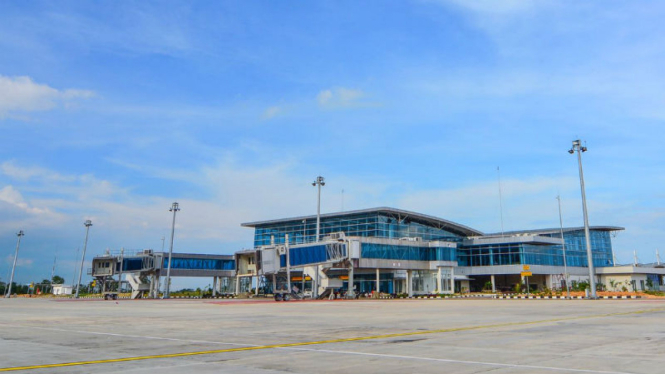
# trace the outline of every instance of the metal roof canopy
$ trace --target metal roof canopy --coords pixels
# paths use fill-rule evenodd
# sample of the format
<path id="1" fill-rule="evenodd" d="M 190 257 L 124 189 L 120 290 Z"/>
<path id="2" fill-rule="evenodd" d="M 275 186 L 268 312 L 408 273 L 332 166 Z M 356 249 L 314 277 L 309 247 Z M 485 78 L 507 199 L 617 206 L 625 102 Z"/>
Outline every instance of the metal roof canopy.
<path id="1" fill-rule="evenodd" d="M 502 233 L 496 233 L 486 234 L 485 236 L 501 237 L 504 236 L 513 236 L 521 234 L 533 234 L 537 235 L 546 234 L 559 234 L 562 228 L 548 228 L 546 229 L 518 230 L 519 231 L 509 231 Z M 623 227 L 613 226 L 590 226 L 589 229 L 599 231 L 622 231 L 626 229 Z M 578 231 L 583 231 L 585 227 L 564 227 L 563 230 L 565 232 Z"/>
<path id="2" fill-rule="evenodd" d="M 383 214 L 391 216 L 401 221 L 406 219 L 440 229 L 444 229 L 463 236 L 484 236 L 482 232 L 463 225 L 429 215 L 398 209 L 387 207 L 381 207 L 366 209 L 342 212 L 322 214 L 321 219 L 348 216 L 371 213 Z M 284 223 L 293 221 L 312 220 L 316 220 L 316 215 L 304 216 L 280 219 L 242 223 L 241 227 L 254 227 L 280 223 Z"/>

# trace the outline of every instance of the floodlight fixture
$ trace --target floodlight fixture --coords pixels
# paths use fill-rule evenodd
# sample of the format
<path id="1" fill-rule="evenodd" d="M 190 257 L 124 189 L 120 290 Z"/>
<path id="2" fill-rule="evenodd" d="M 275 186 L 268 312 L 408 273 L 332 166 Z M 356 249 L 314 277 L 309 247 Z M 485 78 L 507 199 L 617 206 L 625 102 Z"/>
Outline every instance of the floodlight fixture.
<path id="1" fill-rule="evenodd" d="M 92 220 L 87 220 L 83 223 L 86 228 L 86 233 L 85 237 L 83 253 L 82 254 L 80 267 L 78 281 L 76 287 L 76 289 L 75 298 L 79 298 L 79 294 L 83 268 L 86 250 L 87 248 L 87 244 L 89 233 L 89 228 L 93 225 L 91 221 Z"/>
<path id="2" fill-rule="evenodd" d="M 579 139 L 572 142 L 572 147 L 569 151 L 571 154 L 577 151 L 578 157 L 578 163 L 582 201 L 583 213 L 587 255 L 589 274 L 590 297 L 593 299 L 597 299 L 596 289 L 595 270 L 594 272 L 593 256 L 591 246 L 586 198 L 585 187 L 582 163 L 581 153 L 586 152 L 588 147 L 581 145 L 581 141 Z"/>
<path id="3" fill-rule="evenodd" d="M 7 291 L 5 296 L 6 298 L 11 297 L 11 293 L 14 275 L 15 269 L 17 262 L 18 253 L 20 245 L 21 237 L 25 235 L 22 229 L 17 234 L 18 239 L 17 240 L 17 244 L 13 263 L 12 270 L 8 286 L 7 287 Z"/>
<path id="4" fill-rule="evenodd" d="M 175 223 L 176 215 L 177 211 L 180 211 L 179 205 L 177 202 L 173 202 L 171 207 L 168 211 L 173 212 L 170 246 L 168 259 L 166 283 L 165 287 L 164 298 L 167 299 L 170 297 L 170 272 L 171 268 L 174 237 Z"/>
<path id="5" fill-rule="evenodd" d="M 317 211 L 316 232 L 316 236 L 315 241 L 318 242 L 320 238 L 320 209 L 321 191 L 321 187 L 325 185 L 325 181 L 324 177 L 320 176 L 318 176 L 314 182 L 313 181 L 312 186 L 318 186 L 318 190 Z"/>

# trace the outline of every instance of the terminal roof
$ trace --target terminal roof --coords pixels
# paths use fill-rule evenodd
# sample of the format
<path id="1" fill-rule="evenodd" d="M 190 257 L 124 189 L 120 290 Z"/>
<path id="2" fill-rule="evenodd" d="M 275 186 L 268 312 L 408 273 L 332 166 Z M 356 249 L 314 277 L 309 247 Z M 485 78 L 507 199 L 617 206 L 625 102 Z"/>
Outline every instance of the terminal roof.
<path id="1" fill-rule="evenodd" d="M 454 233 L 464 236 L 483 236 L 482 232 L 457 223 L 429 215 L 398 209 L 387 207 L 374 208 L 333 213 L 321 214 L 321 218 L 333 218 L 363 214 L 370 214 L 372 213 L 383 214 L 394 217 L 400 220 L 406 219 L 423 224 L 434 227 L 447 230 Z M 316 215 L 303 216 L 279 219 L 244 223 L 240 226 L 247 227 L 255 227 L 296 221 L 309 220 L 316 220 Z"/>
<path id="2" fill-rule="evenodd" d="M 549 228 L 545 229 L 522 230 L 516 231 L 507 231 L 503 233 L 498 233 L 486 234 L 486 236 L 513 236 L 523 234 L 533 235 L 554 234 L 560 233 L 561 228 Z M 590 226 L 588 229 L 598 231 L 621 231 L 626 229 L 623 227 L 611 226 Z M 579 231 L 584 230 L 584 227 L 564 227 L 563 232 Z"/>

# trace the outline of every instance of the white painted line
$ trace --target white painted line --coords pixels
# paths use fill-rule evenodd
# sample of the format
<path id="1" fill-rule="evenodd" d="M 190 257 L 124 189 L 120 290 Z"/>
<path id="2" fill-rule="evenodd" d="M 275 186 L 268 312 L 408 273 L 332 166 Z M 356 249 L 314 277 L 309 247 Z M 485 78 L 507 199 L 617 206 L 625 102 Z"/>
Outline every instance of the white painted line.
<path id="1" fill-rule="evenodd" d="M 286 348 L 275 348 L 280 349 L 306 351 L 350 355 L 368 356 L 377 357 L 399 359 L 415 360 L 463 364 L 513 368 L 532 369 L 580 373 L 603 374 L 636 374 L 636 373 L 612 371 L 595 370 L 587 369 L 580 369 L 556 367 L 532 365 L 514 364 L 499 363 L 478 361 L 459 360 L 411 356 L 385 354 L 371 353 L 366 353 L 354 351 L 342 351 L 306 348 L 284 347 Z"/>
<path id="2" fill-rule="evenodd" d="M 451 363 L 499 367 L 528 369 L 578 373 L 603 374 L 634 374 L 636 373 L 625 372 L 567 368 L 546 366 L 517 364 L 511 364 L 491 362 L 462 360 L 399 355 L 372 353 L 368 353 L 353 351 L 344 351 L 320 349 L 291 347 L 276 347 L 272 349 L 298 351 L 347 355 L 366 356 L 399 359 Z M 150 340 L 158 340 L 195 343 L 215 344 L 245 347 L 259 347 L 260 345 L 234 343 L 214 341 L 196 340 L 136 335 L 130 335 L 113 333 L 63 329 L 31 326 L 0 324 L 0 326 L 42 330 L 97 335 L 111 336 Z"/>

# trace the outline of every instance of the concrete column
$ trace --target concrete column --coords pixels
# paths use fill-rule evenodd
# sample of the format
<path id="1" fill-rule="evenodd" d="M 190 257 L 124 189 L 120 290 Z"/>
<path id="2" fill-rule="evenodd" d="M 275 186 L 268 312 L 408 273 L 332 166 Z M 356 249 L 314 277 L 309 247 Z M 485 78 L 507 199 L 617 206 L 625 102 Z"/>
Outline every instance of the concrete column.
<path id="1" fill-rule="evenodd" d="M 158 274 L 156 275 L 155 276 L 155 298 L 159 298 L 160 290 L 160 281 L 161 283 L 160 275 Z"/>
<path id="2" fill-rule="evenodd" d="M 152 274 L 150 277 L 150 297 L 153 298 L 158 298 L 159 296 L 159 276 L 156 274 Z M 121 283 L 118 284 L 121 285 Z"/>
<path id="3" fill-rule="evenodd" d="M 454 267 L 451 267 L 451 277 L 450 279 L 451 293 L 454 293 L 455 291 L 455 284 L 454 275 L 455 275 L 454 271 Z"/>
<path id="4" fill-rule="evenodd" d="M 413 296 L 412 277 L 412 270 L 407 270 L 407 292 L 409 297 L 411 297 Z"/>
<path id="5" fill-rule="evenodd" d="M 240 281 L 241 277 L 236 277 L 235 282 L 235 294 L 238 295 L 239 295 L 240 291 Z"/>
<path id="6" fill-rule="evenodd" d="M 285 239 L 286 259 L 287 280 L 287 293 L 291 295 L 291 281 L 290 264 L 290 260 L 289 235 L 285 233 Z"/>
<path id="7" fill-rule="evenodd" d="M 260 280 L 260 276 L 257 275 L 255 278 L 256 278 L 256 284 L 255 291 L 255 295 L 258 295 L 259 293 Z"/>
<path id="8" fill-rule="evenodd" d="M 378 294 L 380 289 L 380 270 L 378 267 L 376 270 L 376 295 L 378 298 Z"/>
<path id="9" fill-rule="evenodd" d="M 213 277 L 212 292 L 212 296 L 215 297 L 217 296 L 217 289 L 218 277 Z"/>
<path id="10" fill-rule="evenodd" d="M 277 288 L 276 274 L 273 274 L 272 277 L 272 282 L 273 294 L 274 294 Z"/>
<path id="11" fill-rule="evenodd" d="M 436 282 L 437 288 L 436 293 L 441 293 L 443 292 L 442 281 L 442 272 L 441 267 L 438 267 L 437 270 L 437 284 Z"/>
<path id="12" fill-rule="evenodd" d="M 496 292 L 495 275 L 491 275 L 492 292 L 494 293 Z"/>
<path id="13" fill-rule="evenodd" d="M 301 291 L 303 294 L 304 296 L 306 282 L 305 267 L 303 267 L 302 270 L 302 278 Z"/>
<path id="14" fill-rule="evenodd" d="M 318 290 L 319 292 L 319 266 L 321 265 L 315 265 L 314 268 L 315 270 L 315 274 L 313 278 L 313 284 L 312 297 L 313 299 L 317 299 L 319 295 Z"/>
<path id="15" fill-rule="evenodd" d="M 346 297 L 349 298 L 355 298 L 354 283 L 354 272 L 353 263 L 351 263 L 351 264 L 348 271 L 348 287 Z"/>

